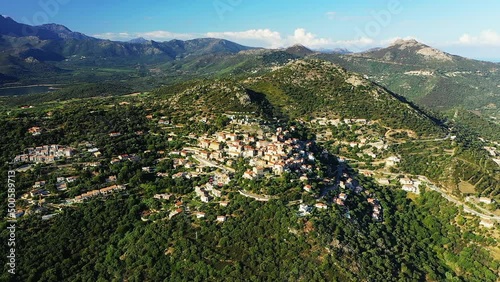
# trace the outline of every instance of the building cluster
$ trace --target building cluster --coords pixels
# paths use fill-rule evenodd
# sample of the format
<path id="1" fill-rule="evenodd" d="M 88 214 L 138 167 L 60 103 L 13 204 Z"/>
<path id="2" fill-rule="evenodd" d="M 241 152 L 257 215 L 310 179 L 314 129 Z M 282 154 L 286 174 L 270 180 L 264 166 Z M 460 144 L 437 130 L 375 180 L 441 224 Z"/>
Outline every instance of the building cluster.
<path id="1" fill-rule="evenodd" d="M 78 178 L 77 176 L 71 176 L 69 177 L 57 177 L 56 186 L 57 190 L 60 191 L 64 191 L 68 189 L 67 184 L 75 182 Z"/>
<path id="2" fill-rule="evenodd" d="M 185 203 L 181 200 L 177 200 L 174 204 L 172 208 L 169 212 L 168 218 L 171 219 L 176 216 L 184 212 L 187 214 L 190 214 L 194 216 L 198 219 L 206 218 L 206 213 L 202 211 L 190 211 L 191 208 L 185 207 Z M 169 200 L 175 197 L 171 194 L 156 194 L 153 198 L 160 200 Z M 220 215 L 216 217 L 216 221 L 222 223 L 226 221 L 228 216 L 226 215 Z M 209 192 L 214 193 L 214 190 L 205 190 L 210 188 L 206 187 L 206 188 L 197 187 L 196 194 L 205 194 L 199 190 L 211 191 Z M 230 202 L 222 201 L 218 204 L 223 207 L 227 207 Z M 143 215 L 142 221 L 147 221 L 149 220 L 145 217 L 153 213 L 151 211 Z M 217 195 L 216 193 L 212 195 Z"/>
<path id="3" fill-rule="evenodd" d="M 82 202 L 88 199 L 102 195 L 104 196 L 107 195 L 111 194 L 115 192 L 122 191 L 126 189 L 124 185 L 113 185 L 108 187 L 100 189 L 92 190 L 75 197 L 73 201 L 77 203 Z"/>
<path id="4" fill-rule="evenodd" d="M 406 177 L 402 177 L 404 178 L 399 178 L 399 182 L 403 191 L 414 193 L 416 194 L 420 194 L 420 188 L 421 184 L 426 182 L 426 180 L 424 179 L 418 179 Z M 391 179 L 384 177 L 380 177 L 376 179 L 379 184 L 384 185 L 390 185 L 391 183 Z M 396 178 L 392 180 L 398 181 L 398 179 Z"/>
<path id="5" fill-rule="evenodd" d="M 297 172 L 306 173 L 311 172 L 313 169 L 315 158 L 312 150 L 315 145 L 313 141 L 306 142 L 292 137 L 290 131 L 278 128 L 276 133 L 260 134 L 256 136 L 250 136 L 248 133 L 240 134 L 220 132 L 210 137 L 207 136 L 199 138 L 198 143 L 203 150 L 197 153 L 201 158 L 217 161 L 223 163 L 230 159 L 242 157 L 248 159 L 252 169 L 245 172 L 242 178 L 251 179 L 256 179 L 263 176 L 265 172 L 271 172 L 276 175 L 280 175 L 284 173 L 293 171 Z"/>
<path id="6" fill-rule="evenodd" d="M 310 121 L 311 125 L 317 128 L 321 128 L 316 135 L 317 140 L 324 141 L 328 141 L 335 140 L 335 143 L 344 147 L 357 149 L 356 155 L 360 158 L 367 156 L 370 158 L 375 159 L 380 155 L 380 153 L 387 150 L 390 145 L 385 141 L 383 136 L 370 130 L 367 132 L 363 132 L 362 128 L 369 129 L 369 126 L 374 125 L 377 121 L 362 119 L 338 119 L 316 118 Z M 331 129 L 332 125 L 334 127 L 347 127 L 357 135 L 356 141 L 339 140 L 334 134 Z M 358 129 L 354 129 L 355 126 Z"/>
<path id="7" fill-rule="evenodd" d="M 222 206 L 228 206 L 227 197 L 223 196 L 223 187 L 229 184 L 235 171 L 231 167 L 237 158 L 244 158 L 251 168 L 242 174 L 243 179 L 254 180 L 266 176 L 274 175 L 279 176 L 285 173 L 295 173 L 299 176 L 305 191 L 310 193 L 317 192 L 318 187 L 310 177 L 319 169 L 315 166 L 317 148 L 314 141 L 304 141 L 293 137 L 294 127 L 287 129 L 279 127 L 274 131 L 265 133 L 261 129 L 252 134 L 241 132 L 231 132 L 225 131 L 199 137 L 194 134 L 189 135 L 190 144 L 197 144 L 196 149 L 191 145 L 179 151 L 172 151 L 166 157 L 166 152 L 160 151 L 156 152 L 163 158 L 156 159 L 154 163 L 144 163 L 141 170 L 146 173 L 155 175 L 159 177 L 188 178 L 210 174 L 208 182 L 195 187 L 195 195 L 201 202 L 209 203 L 215 200 Z M 320 210 L 326 210 L 332 204 L 336 204 L 345 208 L 347 217 L 349 212 L 345 202 L 352 193 L 361 193 L 364 189 L 346 173 L 342 179 L 323 179 L 323 185 L 331 187 L 338 186 L 343 189 L 337 196 L 324 202 L 320 199 L 313 205 L 309 206 L 301 204 L 298 209 L 301 215 L 308 215 L 313 209 Z M 27 154 L 16 156 L 15 162 L 41 162 L 48 163 L 64 157 L 72 157 L 75 149 L 59 145 L 47 145 L 27 149 Z M 92 198 L 109 195 L 126 189 L 125 185 L 116 185 L 117 177 L 112 175 L 107 178 L 103 188 L 86 192 L 66 201 L 67 204 L 80 203 Z M 45 181 L 38 181 L 26 198 L 43 198 L 50 195 Z M 139 155 L 129 154 L 122 154 L 112 158 L 110 163 L 114 164 L 127 161 L 136 162 L 140 160 Z M 57 177 L 56 187 L 58 191 L 64 191 L 68 189 L 68 184 L 75 181 L 77 177 Z M 153 165 L 167 159 L 172 159 L 173 168 L 177 171 L 162 172 Z M 244 116 L 229 116 L 232 124 L 251 125 L 256 121 Z M 98 157 L 102 156 L 98 148 L 89 143 L 83 151 Z M 184 212 L 183 203 L 179 201 L 175 205 L 169 216 L 170 218 Z M 382 210 L 376 200 L 373 204 L 373 218 L 380 219 Z M 347 124 L 367 124 L 367 120 L 341 120 Z M 158 194 L 153 197 L 159 200 L 169 200 L 173 196 L 169 194 Z M 218 215 L 216 222 L 225 222 L 229 215 Z M 197 211 L 192 214 L 199 218 L 205 217 L 205 212 Z M 168 125 L 172 123 L 165 118 L 158 122 L 163 125 Z M 122 133 L 112 132 L 109 137 L 119 137 Z M 89 163 L 84 166 L 97 167 L 100 163 Z M 34 134 L 38 129 L 32 128 Z M 256 198 L 263 198 L 256 194 Z M 186 208 L 186 213 L 191 209 Z M 217 169 L 206 169 L 212 167 Z"/>
<path id="8" fill-rule="evenodd" d="M 489 147 L 487 146 L 483 148 L 489 153 L 489 154 L 494 162 L 498 164 L 500 167 L 500 151 L 496 148 L 500 146 L 499 145 L 498 143 L 495 143 L 496 147 Z"/>
<path id="9" fill-rule="evenodd" d="M 129 161 L 136 162 L 140 160 L 140 157 L 136 156 L 138 155 L 130 154 L 123 154 L 111 159 L 110 164 L 114 164 L 126 161 Z"/>
<path id="10" fill-rule="evenodd" d="M 174 195 L 170 194 L 162 193 L 160 194 L 155 194 L 153 198 L 155 199 L 164 200 L 170 200 L 170 198 Z"/>
<path id="11" fill-rule="evenodd" d="M 74 154 L 74 149 L 66 146 L 58 145 L 46 145 L 33 148 L 28 148 L 26 154 L 17 155 L 14 159 L 14 163 L 19 163 L 23 162 L 28 163 L 49 163 L 53 162 L 62 158 L 71 158 Z"/>
<path id="12" fill-rule="evenodd" d="M 464 199 L 468 202 L 471 202 L 487 204 L 487 205 L 491 204 L 495 202 L 493 199 L 485 197 L 480 197 L 468 196 Z"/>
<path id="13" fill-rule="evenodd" d="M 500 155 L 500 153 L 498 152 L 496 147 L 492 147 L 486 146 L 482 148 L 484 148 L 490 155 L 490 156 L 495 157 L 499 155 Z"/>
<path id="14" fill-rule="evenodd" d="M 313 206 L 310 206 L 305 204 L 299 204 L 299 207 L 298 212 L 299 216 L 305 216 L 310 215 L 310 214 L 313 210 Z M 314 206 L 317 210 L 324 210 L 328 209 L 328 205 L 324 203 L 320 202 L 317 202 Z"/>
<path id="15" fill-rule="evenodd" d="M 42 211 L 47 209 L 42 205 L 47 202 L 45 202 L 45 198 L 53 195 L 49 190 L 49 186 L 53 186 L 48 182 L 44 180 L 40 180 L 33 183 L 32 188 L 29 192 L 23 194 L 20 198 L 24 200 L 30 205 L 35 205 L 34 210 Z M 76 176 L 71 176 L 67 177 L 57 177 L 55 185 L 58 191 L 64 191 L 68 189 L 67 184 L 75 182 L 79 178 Z M 24 215 L 23 212 L 19 217 Z"/>
<path id="16" fill-rule="evenodd" d="M 419 187 L 422 182 L 419 180 L 413 179 L 406 177 L 400 179 L 400 184 L 402 185 L 402 189 L 405 191 L 417 194 L 421 193 Z"/>
<path id="17" fill-rule="evenodd" d="M 95 148 L 91 148 L 87 149 L 87 152 L 93 154 L 94 157 L 99 158 L 103 155 L 102 154 L 99 149 L 94 147 Z"/>
<path id="18" fill-rule="evenodd" d="M 202 187 L 199 186 L 195 187 L 195 192 L 202 202 L 208 203 L 209 202 L 215 198 L 219 198 L 223 195 L 222 194 L 221 190 L 216 189 L 211 183 L 205 183 L 207 184 Z"/>
<path id="19" fill-rule="evenodd" d="M 32 127 L 28 129 L 28 133 L 33 134 L 31 135 L 36 136 L 41 135 L 42 131 L 41 127 L 34 126 L 36 127 Z"/>
<path id="20" fill-rule="evenodd" d="M 222 198 L 222 193 L 221 188 L 225 185 L 229 184 L 231 179 L 229 175 L 225 173 L 221 172 L 215 172 L 214 174 L 206 184 L 201 187 L 199 186 L 195 187 L 195 192 L 202 202 L 208 203 L 209 202 L 216 198 Z M 227 202 L 222 202 L 225 203 Z"/>
<path id="21" fill-rule="evenodd" d="M 244 114 L 226 114 L 225 116 L 229 118 L 231 124 L 242 125 L 260 125 L 260 121 L 258 119 L 254 118 L 250 115 Z"/>
<path id="22" fill-rule="evenodd" d="M 342 124 L 351 125 L 370 125 L 374 123 L 365 119 L 336 119 L 320 118 L 316 118 L 312 120 L 311 119 L 311 123 L 316 123 L 323 126 L 328 125 L 338 126 Z"/>
<path id="23" fill-rule="evenodd" d="M 401 160 L 400 158 L 395 156 L 390 156 L 392 157 L 388 157 L 385 161 L 386 166 L 389 167 L 395 166 L 402 161 Z"/>
<path id="24" fill-rule="evenodd" d="M 382 216 L 382 208 L 378 200 L 374 198 L 368 198 L 367 200 L 368 202 L 372 207 L 373 208 L 372 217 L 373 218 L 377 220 L 381 220 Z"/>
<path id="25" fill-rule="evenodd" d="M 305 204 L 300 204 L 299 206 L 298 213 L 299 211 L 299 216 L 304 216 L 309 215 L 312 211 L 313 210 L 312 207 Z"/>
<path id="26" fill-rule="evenodd" d="M 345 202 L 348 198 L 351 193 L 360 194 L 363 192 L 368 198 L 367 199 L 368 203 L 370 203 L 372 207 L 371 215 L 373 219 L 378 220 L 382 220 L 382 208 L 378 200 L 373 198 L 373 194 L 366 190 L 361 186 L 357 180 L 353 179 L 348 172 L 343 173 L 339 182 L 340 194 L 339 192 L 338 196 L 333 198 L 333 202 L 338 205 L 346 208 Z M 349 217 L 349 210 L 347 209 L 346 216 Z M 369 175 L 369 173 L 364 173 L 365 175 Z"/>
<path id="27" fill-rule="evenodd" d="M 22 196 L 21 198 L 25 199 L 41 197 L 49 196 L 51 194 L 50 193 L 47 189 L 47 182 L 42 180 L 43 181 L 36 181 L 32 187 L 31 191 L 30 192 L 23 195 Z"/>
<path id="28" fill-rule="evenodd" d="M 347 189 L 353 191 L 358 194 L 364 190 L 364 188 L 363 187 L 359 185 L 359 182 L 351 177 L 348 173 L 344 173 L 342 176 L 342 178 L 339 183 L 340 188 L 345 189 Z"/>

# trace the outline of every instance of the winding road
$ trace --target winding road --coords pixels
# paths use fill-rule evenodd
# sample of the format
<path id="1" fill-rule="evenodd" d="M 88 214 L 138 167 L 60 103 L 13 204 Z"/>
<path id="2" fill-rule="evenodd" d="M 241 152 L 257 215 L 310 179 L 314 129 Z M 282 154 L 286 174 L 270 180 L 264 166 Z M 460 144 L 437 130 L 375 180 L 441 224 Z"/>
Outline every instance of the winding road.
<path id="1" fill-rule="evenodd" d="M 465 212 L 473 214 L 483 219 L 491 220 L 500 221 L 500 216 L 488 215 L 477 211 L 471 208 L 462 202 L 450 196 L 443 191 L 438 187 L 431 182 L 427 177 L 423 176 L 417 176 L 421 179 L 427 182 L 428 184 L 427 186 L 432 190 L 437 192 L 441 194 L 442 197 L 455 204 L 458 206 L 463 206 L 463 208 Z M 478 207 L 479 210 L 480 208 L 483 212 L 487 212 L 487 211 Z"/>
<path id="2" fill-rule="evenodd" d="M 449 195 L 440 188 L 433 183 L 425 176 L 419 175 L 414 175 L 421 180 L 427 182 L 427 186 L 432 190 L 437 192 L 441 194 L 441 196 L 458 206 L 463 208 L 465 212 L 475 215 L 483 219 L 491 220 L 500 222 L 500 216 L 491 215 L 490 212 L 482 208 L 476 207 L 483 212 L 480 212 L 474 209 L 467 205 L 463 202 Z M 383 172 L 383 174 L 396 176 L 400 174 L 386 172 Z M 367 170 L 359 169 L 360 172 L 367 171 L 371 170 Z M 490 213 L 490 215 L 486 214 L 486 213 Z"/>

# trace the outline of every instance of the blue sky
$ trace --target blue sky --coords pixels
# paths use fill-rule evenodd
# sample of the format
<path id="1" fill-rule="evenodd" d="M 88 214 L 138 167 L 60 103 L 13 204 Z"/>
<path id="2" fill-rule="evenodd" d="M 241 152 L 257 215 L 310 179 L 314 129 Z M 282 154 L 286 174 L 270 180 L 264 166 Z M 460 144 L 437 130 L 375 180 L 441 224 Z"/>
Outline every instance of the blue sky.
<path id="1" fill-rule="evenodd" d="M 115 40 L 127 40 L 138 37 L 162 41 L 173 39 L 188 39 L 200 37 L 217 37 L 232 40 L 245 45 L 277 48 L 299 43 L 314 49 L 346 48 L 355 51 L 388 45 L 397 38 L 413 38 L 451 53 L 473 58 L 500 60 L 500 0 L 471 1 L 465 0 L 443 0 L 439 1 L 421 0 L 363 0 L 343 1 L 321 0 L 309 1 L 295 0 L 112 0 L 24 0 L 20 1 L 2 1 L 0 13 L 11 17 L 17 21 L 35 25 L 50 22 L 62 24 L 73 30 L 97 37 Z"/>

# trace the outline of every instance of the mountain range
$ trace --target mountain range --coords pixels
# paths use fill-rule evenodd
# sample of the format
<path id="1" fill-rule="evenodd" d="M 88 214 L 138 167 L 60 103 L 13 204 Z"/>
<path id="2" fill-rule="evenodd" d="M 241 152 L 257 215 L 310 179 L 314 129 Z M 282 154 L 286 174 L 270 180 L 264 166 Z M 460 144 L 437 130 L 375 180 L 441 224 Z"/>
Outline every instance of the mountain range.
<path id="1" fill-rule="evenodd" d="M 47 24 L 39 26 L 31 26 L 15 22 L 13 19 L 0 16 L 0 32 L 3 50 L 10 52 L 25 60 L 29 54 L 33 54 L 33 58 L 41 62 L 62 60 L 72 56 L 88 56 L 111 57 L 124 56 L 128 57 L 157 55 L 173 59 L 189 55 L 198 55 L 218 53 L 235 53 L 253 48 L 240 45 L 226 40 L 205 38 L 185 41 L 175 40 L 164 42 L 149 41 L 141 38 L 127 42 L 120 42 L 100 39 L 88 36 L 78 32 L 74 32 L 64 26 L 55 24 Z M 46 56 L 47 52 L 59 54 L 59 58 Z"/>
<path id="2" fill-rule="evenodd" d="M 473 60 L 449 54 L 413 40 L 400 40 L 385 48 L 376 48 L 360 53 L 353 53 L 343 49 L 313 51 L 301 45 L 296 45 L 283 49 L 268 49 L 247 47 L 227 40 L 210 38 L 195 39 L 186 41 L 176 40 L 161 42 L 139 38 L 126 42 L 111 41 L 91 37 L 56 24 L 33 26 L 18 23 L 11 18 L 0 16 L 0 85 L 46 83 L 68 83 L 118 81 L 133 81 L 138 85 L 156 85 L 199 77 L 212 77 L 232 75 L 261 75 L 274 68 L 282 66 L 292 60 L 307 58 L 326 60 L 363 75 L 368 79 L 399 94 L 420 105 L 439 111 L 450 112 L 460 109 L 472 111 L 487 118 L 500 118 L 500 64 Z"/>

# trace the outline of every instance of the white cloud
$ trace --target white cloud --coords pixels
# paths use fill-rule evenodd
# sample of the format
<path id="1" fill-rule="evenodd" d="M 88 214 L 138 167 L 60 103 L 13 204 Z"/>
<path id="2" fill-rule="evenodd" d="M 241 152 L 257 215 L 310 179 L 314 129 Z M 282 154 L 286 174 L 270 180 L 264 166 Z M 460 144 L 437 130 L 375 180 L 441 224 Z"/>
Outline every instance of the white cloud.
<path id="1" fill-rule="evenodd" d="M 154 31 L 141 33 L 137 33 L 137 37 L 142 37 L 148 39 L 157 41 L 161 41 L 175 39 L 191 39 L 196 37 L 196 35 L 194 34 L 182 33 L 175 33 L 167 31 L 157 30 L 159 31 Z"/>
<path id="2" fill-rule="evenodd" d="M 288 40 L 282 45 L 289 46 L 295 44 L 301 44 L 309 48 L 314 49 L 342 48 L 353 49 L 350 51 L 358 51 L 373 47 L 381 43 L 367 37 L 362 37 L 354 39 L 344 40 L 334 40 L 330 38 L 325 38 L 319 37 L 313 33 L 309 32 L 302 28 L 298 28 L 300 29 L 296 29 L 293 35 L 288 37 Z"/>
<path id="3" fill-rule="evenodd" d="M 322 48 L 327 47 L 332 44 L 332 43 L 331 39 L 316 37 L 318 36 L 314 34 L 306 31 L 306 30 L 302 28 L 299 28 L 295 30 L 293 35 L 288 37 L 287 45 L 300 44 L 312 48 Z"/>
<path id="4" fill-rule="evenodd" d="M 113 33 L 109 32 L 107 33 L 95 34 L 91 36 L 103 39 L 116 40 L 123 40 L 132 39 L 132 35 L 128 33 L 124 32 L 120 33 Z"/>
<path id="5" fill-rule="evenodd" d="M 343 48 L 353 48 L 355 51 L 373 47 L 379 43 L 372 39 L 365 37 L 349 40 L 338 40 L 336 41 L 330 38 L 320 37 L 313 33 L 309 32 L 303 28 L 297 28 L 292 35 L 284 36 L 279 32 L 268 29 L 255 29 L 238 32 L 209 32 L 203 35 L 205 36 L 230 40 L 244 45 L 264 47 L 265 48 L 279 48 L 291 46 L 295 44 L 300 44 L 312 49 Z"/>
<path id="6" fill-rule="evenodd" d="M 327 12 L 326 15 L 328 18 L 328 19 L 333 20 L 337 17 L 337 12 L 331 11 L 329 12 Z"/>
<path id="7" fill-rule="evenodd" d="M 475 34 L 465 33 L 456 40 L 442 43 L 439 47 L 453 54 L 458 54 L 470 58 L 475 58 L 483 60 L 500 60 L 500 55 L 499 51 L 500 43 L 500 33 L 491 29 L 487 29 Z"/>
<path id="8" fill-rule="evenodd" d="M 107 33 L 95 34 L 92 36 L 99 38 L 113 40 L 123 41 L 130 40 L 136 38 L 142 37 L 149 40 L 161 41 L 165 41 L 175 39 L 192 39 L 197 37 L 201 37 L 195 34 L 191 34 L 175 33 L 167 31 L 157 30 L 159 31 L 154 31 L 138 33 L 130 33 L 126 32 L 114 33 L 109 32 Z"/>
<path id="9" fill-rule="evenodd" d="M 270 48 L 274 48 L 281 47 L 283 42 L 280 33 L 269 29 L 252 29 L 247 31 L 235 32 L 209 32 L 204 35 L 208 37 L 220 38 L 235 41 L 241 44 L 249 44 L 253 46 L 257 46 Z"/>
<path id="10" fill-rule="evenodd" d="M 475 40 L 468 34 L 463 34 L 459 39 L 459 41 L 457 42 L 464 44 L 470 44 Z"/>
<path id="11" fill-rule="evenodd" d="M 487 29 L 489 30 L 485 30 L 481 31 L 479 35 L 476 35 L 464 34 L 459 38 L 457 43 L 462 45 L 483 46 L 499 46 L 500 48 L 500 34 L 495 31 L 491 29 Z"/>

